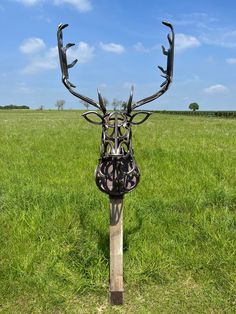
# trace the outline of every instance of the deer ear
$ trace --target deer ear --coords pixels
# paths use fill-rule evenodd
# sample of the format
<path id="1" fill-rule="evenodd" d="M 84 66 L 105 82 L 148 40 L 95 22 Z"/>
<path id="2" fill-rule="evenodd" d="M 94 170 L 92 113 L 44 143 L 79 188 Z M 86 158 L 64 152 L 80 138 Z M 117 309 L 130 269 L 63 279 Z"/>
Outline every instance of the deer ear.
<path id="1" fill-rule="evenodd" d="M 88 112 L 87 112 L 81 115 L 87 120 L 87 121 L 93 124 L 100 125 L 102 124 L 104 120 L 103 116 L 98 113 L 99 112 L 94 111 L 90 111 Z M 91 117 L 88 117 L 89 116 Z"/>
<path id="2" fill-rule="evenodd" d="M 132 115 L 129 122 L 133 125 L 137 125 L 141 124 L 149 118 L 149 116 L 153 113 L 143 111 L 139 111 L 141 112 L 138 112 Z"/>

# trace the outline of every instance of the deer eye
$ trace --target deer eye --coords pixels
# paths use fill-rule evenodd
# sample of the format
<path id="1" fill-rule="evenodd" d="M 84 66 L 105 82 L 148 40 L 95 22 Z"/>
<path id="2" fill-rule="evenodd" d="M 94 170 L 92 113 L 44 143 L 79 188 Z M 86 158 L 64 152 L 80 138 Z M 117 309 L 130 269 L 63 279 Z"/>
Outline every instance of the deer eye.
<path id="1" fill-rule="evenodd" d="M 103 116 L 98 113 L 95 111 L 91 111 L 87 112 L 81 115 L 89 122 L 97 125 L 101 125 L 104 121 L 104 120 Z"/>
<path id="2" fill-rule="evenodd" d="M 150 112 L 140 111 L 142 112 L 138 112 L 132 115 L 129 122 L 133 125 L 137 125 L 142 123 L 148 119 L 151 114 Z"/>

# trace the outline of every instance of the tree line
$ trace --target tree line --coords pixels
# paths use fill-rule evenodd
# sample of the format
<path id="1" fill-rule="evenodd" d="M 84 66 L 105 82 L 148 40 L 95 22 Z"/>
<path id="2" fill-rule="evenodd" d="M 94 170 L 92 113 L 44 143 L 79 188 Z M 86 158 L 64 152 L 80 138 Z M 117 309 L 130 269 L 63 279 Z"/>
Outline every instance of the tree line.
<path id="1" fill-rule="evenodd" d="M 119 100 L 115 98 L 114 98 L 112 102 L 111 103 L 111 108 L 112 106 L 114 110 L 126 110 L 127 106 L 127 102 Z M 197 112 L 195 111 L 199 110 L 199 104 L 195 102 L 191 103 L 190 102 L 189 109 L 192 110 L 193 112 Z M 88 110 L 90 106 L 90 104 L 85 101 L 81 100 L 80 103 Z M 107 99 L 105 98 L 103 98 L 105 106 L 109 105 L 109 103 Z"/>
<path id="2" fill-rule="evenodd" d="M 7 109 L 30 109 L 30 107 L 25 105 L 15 105 L 11 104 L 11 105 L 0 106 L 0 109 L 4 109 L 2 110 Z"/>
<path id="3" fill-rule="evenodd" d="M 157 112 L 177 114 L 179 111 L 179 114 L 192 114 L 190 113 L 196 114 L 200 107 L 198 103 L 194 102 L 189 104 L 188 109 L 192 110 L 191 111 L 175 110 L 169 111 L 164 110 L 160 111 L 161 110 L 154 110 Z M 113 108 L 115 111 L 118 110 L 126 110 L 127 106 L 127 102 L 114 98 L 111 103 L 104 97 L 103 99 L 105 106 L 109 106 Z M 235 112 L 232 113 L 227 111 L 224 112 L 216 111 L 199 111 L 199 115 L 209 114 L 212 115 L 212 112 L 214 112 L 214 115 L 219 116 L 235 116 Z M 63 110 L 66 101 L 62 99 L 60 99 L 56 101 L 55 106 L 58 110 Z M 91 106 L 91 105 L 85 101 L 81 100 L 80 101 L 80 102 L 85 108 L 87 111 Z M 12 107 L 10 109 L 15 109 L 20 108 L 25 109 L 29 109 L 29 107 L 25 106 L 14 106 L 18 108 L 13 108 L 13 105 L 9 105 Z M 43 106 L 42 106 L 37 110 L 43 110 Z M 10 107 L 9 106 L 5 106 L 5 109 L 7 109 L 6 107 Z M 0 107 L 2 109 L 4 109 L 4 108 Z"/>
<path id="4" fill-rule="evenodd" d="M 125 110 L 127 107 L 127 102 L 119 100 L 115 98 L 114 98 L 110 104 L 113 109 L 116 110 Z M 87 110 L 89 109 L 90 105 L 90 104 L 85 101 L 81 100 L 80 102 L 86 109 Z M 105 107 L 109 105 L 109 101 L 104 97 L 103 99 Z"/>
<path id="5" fill-rule="evenodd" d="M 155 112 L 163 114 L 179 115 L 198 116 L 218 117 L 227 118 L 236 118 L 236 111 L 186 111 L 188 110 L 184 111 L 169 110 L 171 111 L 165 110 L 155 110 Z"/>
<path id="6" fill-rule="evenodd" d="M 127 107 L 127 102 L 119 100 L 115 98 L 114 98 L 111 103 L 111 107 L 115 110 L 125 110 Z M 58 110 L 64 110 L 65 100 L 60 99 L 56 101 L 55 106 Z M 80 101 L 80 102 L 85 108 L 87 111 L 90 107 L 90 104 L 85 101 L 81 100 Z M 109 105 L 109 101 L 105 98 L 103 98 L 104 104 L 106 106 L 108 106 Z"/>
<path id="7" fill-rule="evenodd" d="M 114 98 L 111 103 L 111 107 L 115 110 L 125 110 L 127 107 L 127 102 L 119 100 L 115 98 Z M 11 105 L 0 106 L 0 109 L 30 109 L 30 107 L 25 105 L 17 105 L 9 104 Z M 63 110 L 64 108 L 65 102 L 66 101 L 61 99 L 56 101 L 55 106 L 58 110 Z M 199 105 L 196 103 L 191 103 L 188 108 L 194 112 L 197 110 L 199 110 Z M 81 100 L 80 103 L 88 110 L 90 106 L 90 104 L 86 102 Z M 109 105 L 109 101 L 105 98 L 103 98 L 105 106 L 107 106 Z M 41 106 L 37 109 L 39 110 L 43 110 L 43 106 Z"/>

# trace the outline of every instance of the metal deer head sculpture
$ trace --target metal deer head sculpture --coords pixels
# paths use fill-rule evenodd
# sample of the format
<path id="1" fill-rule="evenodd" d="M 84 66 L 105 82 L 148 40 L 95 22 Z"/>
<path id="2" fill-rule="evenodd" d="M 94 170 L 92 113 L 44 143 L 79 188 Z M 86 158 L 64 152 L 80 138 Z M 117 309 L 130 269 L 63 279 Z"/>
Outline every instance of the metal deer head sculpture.
<path id="1" fill-rule="evenodd" d="M 159 90 L 152 95 L 138 101 L 133 102 L 133 86 L 127 103 L 126 109 L 122 111 L 107 112 L 103 98 L 98 90 L 98 103 L 87 96 L 84 96 L 75 91 L 76 86 L 69 81 L 69 76 L 68 69 L 72 67 L 76 64 L 77 60 L 75 60 L 70 64 L 67 63 L 67 59 L 66 50 L 75 45 L 70 43 L 63 47 L 63 36 L 62 32 L 69 24 L 59 24 L 57 33 L 58 47 L 62 77 L 62 81 L 66 88 L 76 97 L 89 104 L 100 111 L 89 111 L 81 115 L 89 122 L 102 126 L 102 133 L 100 155 L 99 162 L 95 172 L 96 183 L 100 190 L 106 193 L 111 197 L 121 197 L 126 193 L 134 189 L 138 184 L 140 177 L 140 172 L 134 158 L 134 152 L 132 146 L 132 126 L 141 124 L 148 119 L 151 114 L 150 112 L 142 111 L 132 112 L 137 108 L 158 98 L 167 91 L 172 81 L 173 73 L 174 47 L 174 31 L 172 25 L 168 22 L 161 22 L 166 26 L 170 28 L 171 32 L 167 37 L 169 44 L 169 50 L 162 46 L 163 54 L 167 56 L 167 66 L 165 70 L 162 66 L 158 66 L 165 80 L 161 85 Z"/>

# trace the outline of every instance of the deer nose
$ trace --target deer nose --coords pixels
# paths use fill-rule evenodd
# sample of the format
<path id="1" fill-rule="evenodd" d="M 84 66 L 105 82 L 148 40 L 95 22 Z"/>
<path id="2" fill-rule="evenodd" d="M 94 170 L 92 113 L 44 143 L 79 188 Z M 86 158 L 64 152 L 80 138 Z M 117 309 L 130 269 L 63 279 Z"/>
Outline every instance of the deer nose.
<path id="1" fill-rule="evenodd" d="M 123 153 L 121 149 L 117 148 L 113 148 L 111 153 L 110 154 L 111 157 L 119 157 L 123 156 Z"/>
<path id="2" fill-rule="evenodd" d="M 117 158 L 124 156 L 124 149 L 122 145 L 121 146 L 121 141 L 124 136 L 124 130 L 122 129 L 126 128 L 127 124 L 127 119 L 124 113 L 117 112 L 113 112 L 107 117 L 106 126 L 106 134 L 108 137 L 110 141 L 108 156 L 112 157 Z"/>

